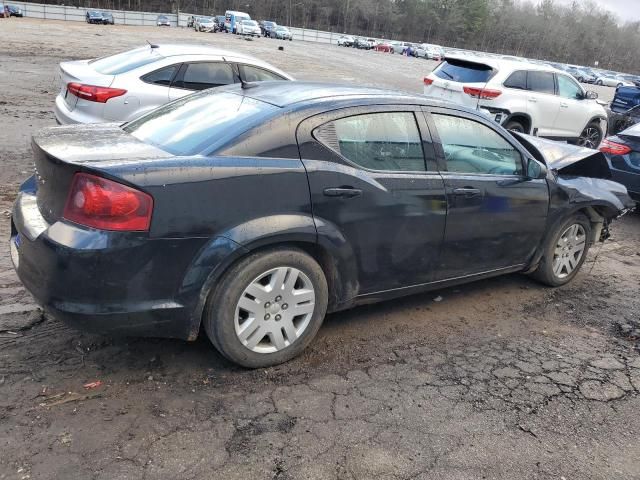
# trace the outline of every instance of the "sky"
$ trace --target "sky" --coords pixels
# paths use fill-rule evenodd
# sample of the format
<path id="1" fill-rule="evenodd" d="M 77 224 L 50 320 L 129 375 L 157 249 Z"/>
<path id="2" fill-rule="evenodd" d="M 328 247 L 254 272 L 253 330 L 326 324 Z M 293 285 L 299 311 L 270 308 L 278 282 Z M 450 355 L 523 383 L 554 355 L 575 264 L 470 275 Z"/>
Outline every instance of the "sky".
<path id="1" fill-rule="evenodd" d="M 604 9 L 606 9 L 617 15 L 622 22 L 631 21 L 636 21 L 640 20 L 640 0 L 593 0 L 595 4 Z M 560 4 L 570 5 L 573 0 L 555 0 Z"/>

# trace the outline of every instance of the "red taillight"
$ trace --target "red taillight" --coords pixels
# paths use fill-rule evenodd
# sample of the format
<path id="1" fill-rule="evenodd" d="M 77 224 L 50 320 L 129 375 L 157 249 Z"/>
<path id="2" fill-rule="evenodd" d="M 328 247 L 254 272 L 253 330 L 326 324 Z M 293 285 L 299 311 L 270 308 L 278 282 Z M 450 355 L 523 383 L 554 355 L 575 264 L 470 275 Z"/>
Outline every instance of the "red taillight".
<path id="1" fill-rule="evenodd" d="M 429 86 L 433 84 L 434 80 L 428 77 L 424 77 L 423 81 L 425 86 Z"/>
<path id="2" fill-rule="evenodd" d="M 151 196 L 143 192 L 107 179 L 83 173 L 77 173 L 74 177 L 64 210 L 63 217 L 68 220 L 86 226 L 105 230 L 128 231 L 148 231 L 150 224 L 153 207 L 153 200 Z"/>
<path id="3" fill-rule="evenodd" d="M 109 99 L 127 94 L 127 90 L 121 89 L 88 85 L 77 83 L 68 83 L 67 88 L 68 92 L 82 99 L 93 102 L 106 103 Z"/>
<path id="4" fill-rule="evenodd" d="M 481 99 L 490 100 L 494 99 L 501 95 L 502 92 L 498 90 L 495 90 L 479 88 L 474 87 L 464 86 L 463 89 L 464 92 L 472 97 Z"/>
<path id="5" fill-rule="evenodd" d="M 624 155 L 629 153 L 633 150 L 631 148 L 625 145 L 614 142 L 608 139 L 604 139 L 601 144 L 599 150 L 604 153 L 615 155 Z"/>

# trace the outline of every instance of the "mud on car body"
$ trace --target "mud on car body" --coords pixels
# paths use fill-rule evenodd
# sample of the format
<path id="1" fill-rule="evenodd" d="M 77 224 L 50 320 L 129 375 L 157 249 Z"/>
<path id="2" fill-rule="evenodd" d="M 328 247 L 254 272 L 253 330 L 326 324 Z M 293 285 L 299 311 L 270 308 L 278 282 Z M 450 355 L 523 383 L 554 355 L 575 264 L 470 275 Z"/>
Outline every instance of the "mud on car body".
<path id="1" fill-rule="evenodd" d="M 179 99 L 127 124 L 78 125 L 45 129 L 33 138 L 36 174 L 22 185 L 12 213 L 11 253 L 20 279 L 48 313 L 88 331 L 195 339 L 202 327 L 217 349 L 228 358 L 247 367 L 271 366 L 296 356 L 309 344 L 320 327 L 326 312 L 516 271 L 530 272 L 548 285 L 562 285 L 575 277 L 591 244 L 606 237 L 609 222 L 634 205 L 623 186 L 609 180 L 608 165 L 600 152 L 512 134 L 477 112 L 431 99 L 383 90 L 322 84 L 268 82 L 220 87 Z"/>

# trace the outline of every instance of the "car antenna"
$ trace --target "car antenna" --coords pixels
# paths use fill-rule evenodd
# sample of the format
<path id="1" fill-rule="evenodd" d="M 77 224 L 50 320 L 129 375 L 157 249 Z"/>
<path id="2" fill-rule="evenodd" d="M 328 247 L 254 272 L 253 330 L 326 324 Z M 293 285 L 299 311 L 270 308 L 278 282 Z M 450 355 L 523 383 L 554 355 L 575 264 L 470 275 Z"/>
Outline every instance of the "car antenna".
<path id="1" fill-rule="evenodd" d="M 237 78 L 241 84 L 241 88 L 244 89 L 248 89 L 253 88 L 257 86 L 257 84 L 255 83 L 246 82 L 241 76 L 238 69 L 237 65 L 232 66 L 232 70 Z M 223 62 L 227 63 L 225 57 L 222 57 Z"/>
<path id="2" fill-rule="evenodd" d="M 147 40 L 147 42 L 152 50 L 153 49 L 159 48 L 160 47 L 156 44 L 153 44 Z"/>

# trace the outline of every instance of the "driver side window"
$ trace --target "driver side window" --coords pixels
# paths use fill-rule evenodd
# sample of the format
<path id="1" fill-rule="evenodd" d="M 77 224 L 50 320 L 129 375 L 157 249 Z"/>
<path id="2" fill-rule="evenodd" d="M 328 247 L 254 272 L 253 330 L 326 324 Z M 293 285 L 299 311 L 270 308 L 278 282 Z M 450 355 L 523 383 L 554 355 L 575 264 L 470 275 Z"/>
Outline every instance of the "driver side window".
<path id="1" fill-rule="evenodd" d="M 523 168 L 521 155 L 517 150 L 495 131 L 479 122 L 455 116 L 438 114 L 432 114 L 444 152 L 448 172 L 475 174 L 514 175 L 522 175 Z"/>

